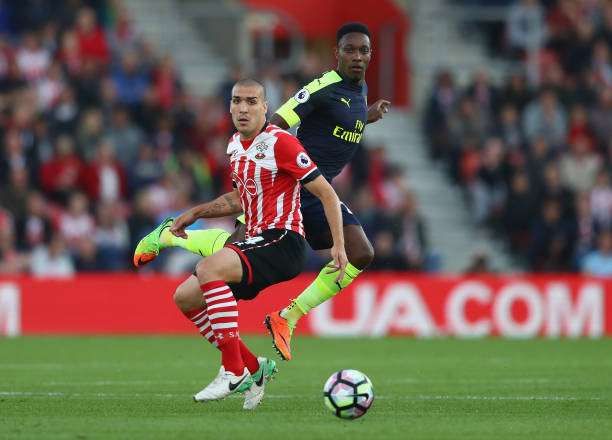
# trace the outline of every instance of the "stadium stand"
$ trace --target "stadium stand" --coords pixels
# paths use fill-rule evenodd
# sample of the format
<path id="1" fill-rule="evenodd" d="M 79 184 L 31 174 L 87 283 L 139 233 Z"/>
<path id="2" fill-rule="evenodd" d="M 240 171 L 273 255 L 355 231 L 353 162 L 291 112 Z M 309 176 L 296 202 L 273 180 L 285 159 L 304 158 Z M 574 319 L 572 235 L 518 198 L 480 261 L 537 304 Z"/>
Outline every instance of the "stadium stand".
<path id="1" fill-rule="evenodd" d="M 428 100 L 423 120 L 423 130 L 427 137 L 432 158 L 445 164 L 450 180 L 461 185 L 476 221 L 506 240 L 508 246 L 526 270 L 551 272 L 582 271 L 604 275 L 612 275 L 609 232 L 612 225 L 612 187 L 610 183 L 612 107 L 612 1 L 577 2 L 564 0 L 543 2 L 524 0 L 513 2 L 498 2 L 507 12 L 502 33 L 494 26 L 477 26 L 487 37 L 495 54 L 509 60 L 518 61 L 518 68 L 499 83 L 492 82 L 486 70 L 476 71 L 466 88 L 457 84 L 455 71 L 439 71 Z M 535 58 L 528 53 L 534 44 L 539 48 Z M 462 5 L 481 6 L 483 2 L 458 2 Z M 537 72 L 533 74 L 534 58 Z"/>
<path id="2" fill-rule="evenodd" d="M 120 271 L 129 269 L 134 244 L 162 219 L 200 200 L 208 199 L 231 188 L 224 152 L 231 125 L 226 108 L 228 83 L 218 84 L 218 96 L 197 96 L 183 85 L 180 66 L 136 32 L 122 1 L 79 0 L 57 3 L 10 1 L 0 3 L 0 244 L 0 274 L 32 274 L 38 276 L 66 276 L 85 271 Z M 364 220 L 367 233 L 376 243 L 378 256 L 372 269 L 424 269 L 428 251 L 424 223 L 418 214 L 417 205 L 401 174 L 386 158 L 384 145 L 362 149 L 349 170 L 338 178 L 338 191 L 353 204 Z M 304 70 L 278 76 L 272 67 L 261 73 L 269 88 L 268 94 L 280 102 L 292 95 L 304 79 Z M 164 254 L 149 270 L 175 272 L 189 270 L 195 258 L 180 251 Z M 316 54 L 306 53 L 303 65 L 327 66 L 327 60 L 316 59 Z M 228 219 L 219 223 L 229 229 L 233 225 Z M 318 268 L 319 262 L 313 254 L 311 266 Z"/>

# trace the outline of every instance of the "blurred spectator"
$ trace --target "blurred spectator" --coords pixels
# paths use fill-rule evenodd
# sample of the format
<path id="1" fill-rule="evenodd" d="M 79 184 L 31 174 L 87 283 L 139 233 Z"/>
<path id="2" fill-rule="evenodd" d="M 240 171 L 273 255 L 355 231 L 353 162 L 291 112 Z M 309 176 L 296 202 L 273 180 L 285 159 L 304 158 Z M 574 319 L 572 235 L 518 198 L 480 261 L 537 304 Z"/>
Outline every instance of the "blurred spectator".
<path id="1" fill-rule="evenodd" d="M 500 217 L 506 195 L 506 188 L 503 162 L 504 154 L 503 145 L 500 139 L 496 138 L 490 138 L 484 148 L 482 155 L 482 163 L 475 181 L 469 187 L 475 220 L 479 223 L 483 223 L 489 221 L 497 221 Z"/>
<path id="2" fill-rule="evenodd" d="M 171 110 L 175 103 L 180 87 L 180 81 L 172 59 L 169 55 L 165 55 L 160 62 L 153 74 L 153 88 L 156 95 L 156 101 L 163 110 Z M 267 86 L 266 88 L 266 94 L 268 91 Z"/>
<path id="3" fill-rule="evenodd" d="M 89 197 L 96 201 L 112 201 L 121 200 L 125 198 L 127 194 L 127 179 L 125 171 L 123 167 L 117 159 L 114 145 L 107 140 L 103 140 L 97 147 L 95 158 L 87 164 L 84 179 L 84 187 Z"/>
<path id="4" fill-rule="evenodd" d="M 135 51 L 126 51 L 122 56 L 120 65 L 113 70 L 112 80 L 117 90 L 117 96 L 119 101 L 133 109 L 135 109 L 142 100 L 149 85 L 149 80 L 148 76 L 140 64 L 140 59 Z"/>
<path id="5" fill-rule="evenodd" d="M 468 275 L 473 274 L 479 274 L 490 273 L 494 272 L 490 264 L 490 258 L 486 251 L 482 250 L 477 250 L 472 256 L 470 262 L 467 267 L 463 271 L 463 273 Z"/>
<path id="6" fill-rule="evenodd" d="M 80 189 L 82 179 L 84 172 L 84 164 L 75 151 L 74 141 L 69 135 L 62 135 L 57 138 L 55 145 L 55 156 L 41 166 L 41 180 L 42 188 L 49 197 L 55 201 L 64 204 L 66 203 L 69 196 L 73 191 Z"/>
<path id="7" fill-rule="evenodd" d="M 75 267 L 62 237 L 58 234 L 54 234 L 50 241 L 48 246 L 42 245 L 37 246 L 32 252 L 31 258 L 30 271 L 34 277 L 45 277 L 62 278 L 71 277 L 75 271 Z"/>
<path id="8" fill-rule="evenodd" d="M 47 208 L 45 199 L 41 193 L 36 191 L 31 191 L 27 197 L 27 210 L 24 216 L 16 219 L 15 226 L 17 247 L 22 250 L 31 250 L 34 248 L 50 241 L 53 229 Z"/>
<path id="9" fill-rule="evenodd" d="M 590 201 L 592 216 L 598 226 L 604 229 L 608 229 L 612 228 L 612 187 L 610 181 L 610 173 L 606 170 L 601 170 L 598 174 L 590 195 Z"/>
<path id="10" fill-rule="evenodd" d="M 25 273 L 29 264 L 29 255 L 21 252 L 15 247 L 15 238 L 12 223 L 10 218 L 7 214 L 0 211 L 0 275 L 17 275 Z"/>
<path id="11" fill-rule="evenodd" d="M 519 57 L 523 56 L 525 52 L 532 48 L 539 48 L 543 42 L 545 30 L 544 21 L 544 12 L 537 0 L 520 0 L 513 5 L 509 10 L 507 21 L 508 43 L 511 49 L 516 52 Z"/>
<path id="12" fill-rule="evenodd" d="M 556 271 L 566 271 L 571 269 L 572 243 L 573 243 L 570 226 L 567 221 L 563 218 L 560 204 L 554 200 L 546 200 L 542 207 L 541 216 L 534 225 L 532 233 L 532 240 L 529 253 L 531 268 L 537 271 L 555 272 Z"/>
<path id="13" fill-rule="evenodd" d="M 27 171 L 22 168 L 15 168 L 10 171 L 8 186 L 0 187 L 0 208 L 4 208 L 13 216 L 13 220 L 22 218 L 25 216 L 27 209 L 27 199 L 30 188 Z"/>
<path id="14" fill-rule="evenodd" d="M 575 205 L 575 217 L 574 232 L 576 236 L 575 253 L 575 260 L 578 264 L 586 254 L 590 252 L 594 245 L 596 236 L 599 231 L 598 227 L 592 216 L 590 199 L 587 193 L 582 193 L 577 195 Z"/>
<path id="15" fill-rule="evenodd" d="M 521 150 L 525 142 L 525 136 L 521 125 L 517 108 L 511 104 L 505 104 L 500 112 L 500 118 L 499 122 L 498 135 L 501 140 L 509 150 L 517 151 Z"/>
<path id="16" fill-rule="evenodd" d="M 450 129 L 450 119 L 459 98 L 459 92 L 455 86 L 452 74 L 448 71 L 443 71 L 437 74 L 434 87 L 428 101 L 424 119 L 424 130 L 430 141 L 430 153 L 434 159 L 444 158 L 448 153 L 448 146 L 451 140 Z"/>
<path id="17" fill-rule="evenodd" d="M 137 157 L 133 163 L 128 168 L 128 185 L 131 192 L 150 186 L 160 179 L 164 173 L 163 166 L 156 156 L 153 147 L 147 143 L 142 143 L 139 148 Z"/>
<path id="18" fill-rule="evenodd" d="M 93 159 L 97 145 L 101 142 L 104 137 L 104 121 L 103 116 L 100 110 L 96 108 L 92 108 L 83 113 L 77 137 L 77 141 L 79 146 L 79 155 L 84 159 L 88 161 Z"/>
<path id="19" fill-rule="evenodd" d="M 118 154 L 117 156 L 123 167 L 128 168 L 135 161 L 138 151 L 139 146 L 144 139 L 142 131 L 131 122 L 130 115 L 125 107 L 118 105 L 112 111 L 110 125 L 106 132 L 105 137 L 109 140 L 112 145 L 116 146 Z"/>
<path id="20" fill-rule="evenodd" d="M 16 57 L 16 61 L 20 71 L 27 81 L 31 81 L 40 79 L 45 75 L 50 65 L 51 61 L 50 55 L 46 48 L 41 46 L 39 36 L 32 32 L 24 35 L 21 47 L 17 50 Z"/>
<path id="21" fill-rule="evenodd" d="M 103 202 L 98 205 L 97 212 L 97 222 L 94 234 L 94 240 L 98 252 L 97 257 L 99 269 L 109 271 L 116 271 L 125 269 L 125 262 L 130 251 L 129 246 L 129 232 L 127 224 L 122 218 L 121 207 L 117 202 Z"/>
<path id="22" fill-rule="evenodd" d="M 548 89 L 541 92 L 538 99 L 530 103 L 525 110 L 523 118 L 523 124 L 527 139 L 531 142 L 540 137 L 544 138 L 548 144 L 557 149 L 561 148 L 565 141 L 567 128 L 565 114 L 559 104 L 556 96 L 553 91 Z"/>
<path id="23" fill-rule="evenodd" d="M 586 191 L 590 190 L 594 183 L 598 172 L 601 167 L 601 162 L 598 156 L 589 150 L 589 139 L 583 136 L 579 136 L 570 146 L 570 150 L 562 155 L 560 159 L 560 165 L 561 177 L 564 184 L 568 186 L 571 191 L 578 192 Z"/>
<path id="24" fill-rule="evenodd" d="M 527 173 L 523 171 L 517 171 L 511 179 L 507 200 L 504 209 L 503 219 L 505 230 L 508 234 L 510 246 L 515 252 L 523 254 L 527 249 L 529 242 L 532 223 L 538 211 L 537 200 L 537 195 L 532 187 Z"/>
<path id="25" fill-rule="evenodd" d="M 429 255 L 429 251 L 427 239 L 426 223 L 419 213 L 416 198 L 413 193 L 407 191 L 397 207 L 394 223 L 399 225 L 400 229 L 398 240 L 400 252 L 403 261 L 407 264 L 407 268 L 413 270 L 424 270 L 428 268 L 427 266 Z"/>
<path id="26" fill-rule="evenodd" d="M 592 109 L 591 118 L 594 133 L 600 144 L 604 144 L 612 138 L 612 118 L 612 87 L 608 87 L 603 90 L 599 96 L 599 101 L 597 106 Z"/>
<path id="27" fill-rule="evenodd" d="M 612 276 L 612 233 L 609 231 L 604 231 L 599 235 L 597 249 L 585 256 L 582 262 L 581 268 L 583 273 L 596 276 L 607 277 Z"/>
<path id="28" fill-rule="evenodd" d="M 95 226 L 95 222 L 93 216 L 88 212 L 89 204 L 87 197 L 82 192 L 75 192 L 70 197 L 67 210 L 61 214 L 58 220 L 58 229 L 62 236 L 66 241 L 71 251 L 75 252 L 78 247 L 80 241 L 94 236 Z"/>
<path id="29" fill-rule="evenodd" d="M 76 24 L 76 31 L 79 47 L 81 57 L 85 60 L 92 60 L 100 64 L 104 64 L 108 63 L 110 57 L 107 43 L 104 31 L 98 26 L 95 11 L 89 8 L 82 8 L 78 13 Z"/>
<path id="30" fill-rule="evenodd" d="M 8 183 L 11 175 L 15 172 L 22 170 L 26 173 L 27 177 L 35 182 L 37 176 L 35 175 L 38 165 L 38 159 L 35 151 L 31 148 L 29 153 L 24 144 L 24 138 L 18 131 L 13 129 L 6 132 L 4 136 L 4 146 L 2 154 L 0 158 L 0 185 Z"/>
<path id="31" fill-rule="evenodd" d="M 556 200 L 561 208 L 563 217 L 568 218 L 572 217 L 573 213 L 573 193 L 566 184 L 562 182 L 561 175 L 558 164 L 555 162 L 549 162 L 543 170 L 543 180 L 538 188 L 539 192 L 538 197 L 540 201 L 547 200 Z"/>

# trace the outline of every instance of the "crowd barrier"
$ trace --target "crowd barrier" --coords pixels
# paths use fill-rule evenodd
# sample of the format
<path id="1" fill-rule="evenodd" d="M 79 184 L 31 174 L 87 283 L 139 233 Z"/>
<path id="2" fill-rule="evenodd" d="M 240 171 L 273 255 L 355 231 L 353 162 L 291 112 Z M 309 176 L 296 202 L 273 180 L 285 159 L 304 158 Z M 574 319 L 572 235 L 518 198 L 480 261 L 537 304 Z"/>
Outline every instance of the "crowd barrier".
<path id="1" fill-rule="evenodd" d="M 301 320 L 297 333 L 321 336 L 355 336 L 378 337 L 389 335 L 424 337 L 448 336 L 461 337 L 483 337 L 490 336 L 520 338 L 544 337 L 597 338 L 612 335 L 612 280 L 569 276 L 480 276 L 476 277 L 412 275 L 403 273 L 366 273 L 332 300 L 319 306 Z M 174 305 L 171 296 L 181 279 L 162 276 L 143 276 L 132 274 L 106 275 L 87 275 L 66 279 L 0 278 L 0 335 L 65 334 L 193 334 L 195 330 Z M 305 274 L 293 280 L 267 289 L 254 300 L 239 302 L 241 333 L 265 333 L 262 322 L 266 313 L 281 308 L 305 288 L 315 275 Z"/>

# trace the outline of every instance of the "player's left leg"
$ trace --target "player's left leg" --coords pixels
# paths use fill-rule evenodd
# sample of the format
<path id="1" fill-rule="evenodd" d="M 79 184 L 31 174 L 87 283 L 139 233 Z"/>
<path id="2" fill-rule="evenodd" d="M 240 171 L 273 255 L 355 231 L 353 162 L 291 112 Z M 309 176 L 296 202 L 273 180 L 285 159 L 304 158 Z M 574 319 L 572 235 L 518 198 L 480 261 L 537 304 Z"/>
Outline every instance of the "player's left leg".
<path id="1" fill-rule="evenodd" d="M 232 250 L 225 248 L 199 262 L 196 268 L 197 279 L 204 297 L 206 312 L 217 345 L 221 352 L 222 367 L 218 376 L 206 387 L 194 396 L 195 401 L 205 401 L 221 399 L 235 392 L 244 392 L 252 386 L 253 380 L 246 366 L 242 354 L 238 328 L 238 311 L 236 299 L 227 283 L 238 283 L 242 281 L 243 275 L 242 261 L 238 254 Z M 259 369 L 259 364 L 256 357 L 247 349 L 247 362 L 252 359 Z"/>
<path id="2" fill-rule="evenodd" d="M 195 275 L 192 275 L 177 287 L 174 296 L 174 301 L 185 317 L 193 323 L 204 338 L 214 346 L 218 348 L 218 344 L 215 338 L 198 280 Z M 255 357 L 243 341 L 239 338 L 240 352 L 247 368 L 253 379 L 253 384 L 245 393 L 244 409 L 255 409 L 263 398 L 266 384 L 273 379 L 278 370 L 275 361 L 264 357 Z M 219 376 L 224 373 L 224 369 L 220 369 Z"/>
<path id="3" fill-rule="evenodd" d="M 205 257 L 209 256 L 223 248 L 226 243 L 241 240 L 244 236 L 244 220 L 242 215 L 236 221 L 236 229 L 232 234 L 220 228 L 215 228 L 196 230 L 186 230 L 187 238 L 176 237 L 169 231 L 174 218 L 167 218 L 152 231 L 140 240 L 135 250 L 133 258 L 134 265 L 138 267 L 146 264 L 154 260 L 163 249 L 174 247 L 179 247 L 197 255 Z"/>

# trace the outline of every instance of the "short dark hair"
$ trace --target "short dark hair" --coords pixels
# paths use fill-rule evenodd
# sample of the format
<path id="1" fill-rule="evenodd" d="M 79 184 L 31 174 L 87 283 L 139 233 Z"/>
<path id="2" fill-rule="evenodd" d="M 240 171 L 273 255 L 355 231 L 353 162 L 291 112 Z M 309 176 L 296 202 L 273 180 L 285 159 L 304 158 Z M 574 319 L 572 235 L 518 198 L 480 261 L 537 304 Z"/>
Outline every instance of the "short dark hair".
<path id="1" fill-rule="evenodd" d="M 339 28 L 336 35 L 337 43 L 341 40 L 344 35 L 355 32 L 364 34 L 370 37 L 370 33 L 368 28 L 365 24 L 358 22 L 350 22 L 346 23 Z"/>
<path id="2" fill-rule="evenodd" d="M 243 86 L 247 87 L 254 86 L 259 86 L 261 89 L 263 98 L 266 99 L 266 91 L 264 85 L 260 82 L 254 79 L 250 78 L 243 78 L 245 79 L 241 79 L 234 84 L 233 88 L 239 86 Z"/>

